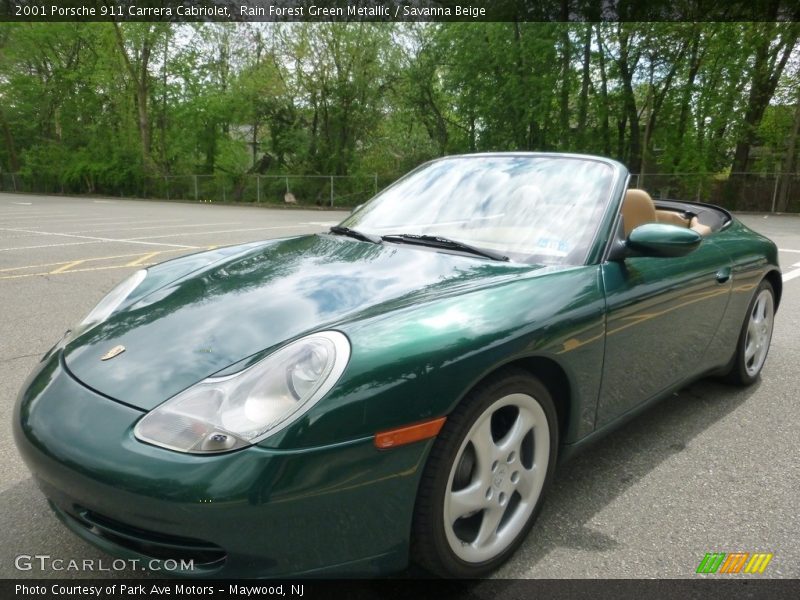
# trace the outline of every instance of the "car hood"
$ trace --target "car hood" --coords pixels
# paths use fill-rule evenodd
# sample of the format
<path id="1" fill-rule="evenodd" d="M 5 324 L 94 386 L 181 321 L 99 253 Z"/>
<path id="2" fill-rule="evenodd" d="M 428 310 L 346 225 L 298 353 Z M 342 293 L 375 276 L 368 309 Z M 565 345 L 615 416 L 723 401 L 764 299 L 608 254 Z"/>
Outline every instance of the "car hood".
<path id="1" fill-rule="evenodd" d="M 275 241 L 259 247 L 242 247 L 244 251 L 200 268 L 141 296 L 98 325 L 67 343 L 63 356 L 68 370 L 85 385 L 113 399 L 147 411 L 187 387 L 253 355 L 313 331 L 345 326 L 347 322 L 372 316 L 513 279 L 542 268 L 537 266 L 497 262 L 410 246 L 378 245 L 330 235 L 312 235 Z M 109 360 L 100 359 L 119 344 L 126 350 Z"/>

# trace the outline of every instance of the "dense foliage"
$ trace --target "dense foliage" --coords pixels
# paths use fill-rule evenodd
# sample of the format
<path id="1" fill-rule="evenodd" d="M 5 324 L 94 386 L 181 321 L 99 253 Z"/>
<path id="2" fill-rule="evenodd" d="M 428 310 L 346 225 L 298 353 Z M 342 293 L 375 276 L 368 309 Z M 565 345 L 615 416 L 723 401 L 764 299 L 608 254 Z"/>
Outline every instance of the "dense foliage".
<path id="1" fill-rule="evenodd" d="M 235 183 L 249 173 L 380 177 L 382 184 L 428 158 L 451 153 L 491 150 L 555 150 L 594 153 L 618 158 L 636 174 L 691 173 L 698 192 L 731 173 L 796 172 L 800 117 L 800 23 L 516 23 L 395 25 L 360 23 L 312 24 L 0 23 L 0 171 L 19 173 L 47 182 L 60 191 L 140 194 L 144 181 L 165 176 L 201 174 Z M 787 178 L 778 197 L 784 209 L 790 196 Z"/>

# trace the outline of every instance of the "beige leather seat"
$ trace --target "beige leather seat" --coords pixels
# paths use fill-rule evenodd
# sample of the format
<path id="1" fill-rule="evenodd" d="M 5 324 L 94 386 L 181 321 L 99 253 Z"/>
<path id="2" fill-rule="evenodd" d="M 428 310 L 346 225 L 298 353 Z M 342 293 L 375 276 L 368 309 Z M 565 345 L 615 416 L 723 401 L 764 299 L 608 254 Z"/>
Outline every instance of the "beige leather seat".
<path id="1" fill-rule="evenodd" d="M 634 228 L 642 224 L 654 222 L 667 223 L 691 229 L 703 236 L 709 235 L 713 231 L 710 227 L 699 222 L 698 217 L 694 215 L 690 220 L 683 217 L 676 212 L 665 210 L 657 210 L 653 201 L 648 193 L 640 189 L 628 189 L 623 202 L 622 212 L 625 236 L 627 237 Z"/>
<path id="2" fill-rule="evenodd" d="M 690 224 L 690 219 L 684 217 L 677 212 L 669 210 L 656 210 L 657 218 L 658 223 L 665 223 L 674 225 L 685 228 L 689 228 Z"/>
<path id="3" fill-rule="evenodd" d="M 672 224 L 677 226 L 692 229 L 704 237 L 712 233 L 712 229 L 708 226 L 700 223 L 697 216 L 693 216 L 690 218 L 685 218 L 678 213 L 670 210 L 660 210 L 656 209 L 656 214 L 658 222 Z"/>
<path id="4" fill-rule="evenodd" d="M 643 190 L 639 189 L 630 189 L 626 191 L 622 207 L 622 213 L 625 237 L 627 237 L 634 228 L 645 223 L 652 223 L 657 222 L 657 218 L 655 205 L 649 194 Z"/>

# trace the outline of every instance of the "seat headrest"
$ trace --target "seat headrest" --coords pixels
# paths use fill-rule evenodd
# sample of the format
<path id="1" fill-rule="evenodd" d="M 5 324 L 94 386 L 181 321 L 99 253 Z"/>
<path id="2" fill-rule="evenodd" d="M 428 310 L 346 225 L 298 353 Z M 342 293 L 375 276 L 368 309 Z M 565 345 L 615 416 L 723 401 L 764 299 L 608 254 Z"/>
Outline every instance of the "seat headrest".
<path id="1" fill-rule="evenodd" d="M 649 194 L 643 190 L 639 189 L 629 189 L 626 192 L 623 202 L 622 209 L 622 213 L 625 236 L 627 237 L 634 228 L 642 224 L 656 222 L 657 220 L 655 205 Z"/>

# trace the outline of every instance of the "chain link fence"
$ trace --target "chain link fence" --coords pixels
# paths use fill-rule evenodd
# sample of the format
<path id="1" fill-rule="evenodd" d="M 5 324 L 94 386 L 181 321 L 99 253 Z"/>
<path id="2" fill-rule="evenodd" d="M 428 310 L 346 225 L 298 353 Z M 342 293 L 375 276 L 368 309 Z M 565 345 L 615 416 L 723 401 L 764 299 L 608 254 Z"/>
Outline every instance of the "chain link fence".
<path id="1" fill-rule="evenodd" d="M 350 208 L 365 202 L 394 179 L 378 175 L 245 175 L 237 177 L 214 175 L 172 175 L 142 178 L 112 187 L 95 187 L 89 180 L 78 184 L 64 182 L 52 177 L 23 173 L 0 173 L 0 192 L 26 192 L 44 194 L 86 194 L 110 196 L 225 203 L 237 202 L 267 204 Z M 655 198 L 693 200 L 716 204 L 732 210 L 764 212 L 800 212 L 800 173 L 757 174 L 753 173 L 732 173 L 724 177 L 706 173 L 646 173 L 631 175 L 630 186 L 644 188 Z"/>
<path id="2" fill-rule="evenodd" d="M 732 210 L 762 212 L 800 212 L 800 173 L 731 173 L 725 177 L 704 173 L 646 173 L 644 174 L 631 174 L 629 186 L 647 190 L 653 198 L 698 201 L 719 205 Z"/>
<path id="3" fill-rule="evenodd" d="M 224 203 L 234 202 L 285 205 L 339 207 L 354 207 L 368 200 L 390 181 L 377 175 L 247 175 L 236 177 L 209 175 L 172 175 L 143 178 L 113 187 L 96 187 L 89 182 L 68 184 L 51 177 L 22 173 L 0 173 L 0 192 L 23 192 L 45 194 L 88 194 L 109 196 Z"/>

